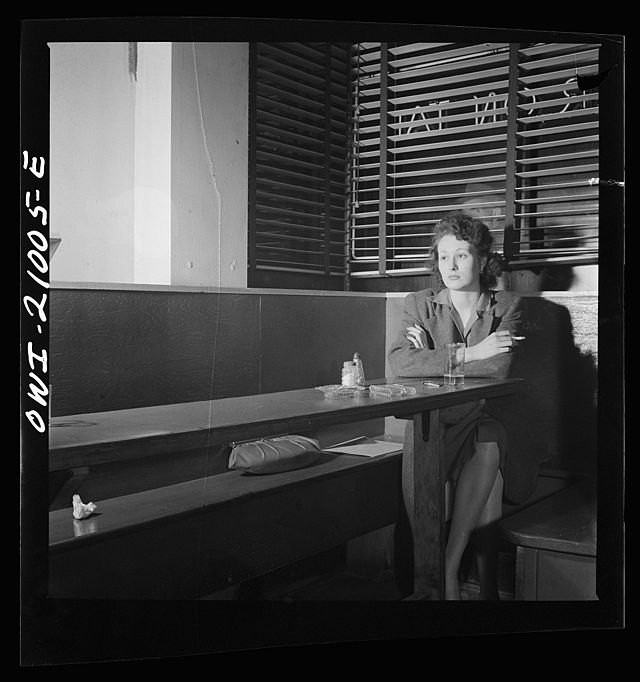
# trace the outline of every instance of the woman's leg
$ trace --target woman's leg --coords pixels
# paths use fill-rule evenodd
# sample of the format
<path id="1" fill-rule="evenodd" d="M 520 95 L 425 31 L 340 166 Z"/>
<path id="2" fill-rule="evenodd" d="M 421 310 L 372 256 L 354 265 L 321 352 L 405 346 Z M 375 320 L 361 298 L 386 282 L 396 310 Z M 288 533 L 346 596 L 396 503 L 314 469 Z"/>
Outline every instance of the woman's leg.
<path id="1" fill-rule="evenodd" d="M 478 520 L 478 525 L 475 531 L 475 546 L 480 588 L 480 600 L 498 600 L 498 554 L 500 537 L 498 524 L 502 516 L 502 499 L 504 483 L 502 473 L 498 470 L 493 488 Z"/>
<path id="2" fill-rule="evenodd" d="M 462 469 L 456 487 L 450 529 L 446 547 L 445 560 L 446 599 L 460 599 L 458 575 L 461 558 L 494 487 L 499 469 L 500 456 L 497 442 L 478 442 L 475 453 Z"/>

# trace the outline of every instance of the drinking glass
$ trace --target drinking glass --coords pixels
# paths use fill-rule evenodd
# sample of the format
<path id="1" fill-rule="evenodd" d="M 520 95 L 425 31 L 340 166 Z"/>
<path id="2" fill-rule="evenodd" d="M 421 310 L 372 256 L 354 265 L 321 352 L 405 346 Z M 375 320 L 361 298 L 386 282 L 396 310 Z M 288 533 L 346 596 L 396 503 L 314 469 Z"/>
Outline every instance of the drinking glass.
<path id="1" fill-rule="evenodd" d="M 464 386 L 465 343 L 450 343 L 446 345 L 444 373 L 444 385 L 449 387 Z"/>

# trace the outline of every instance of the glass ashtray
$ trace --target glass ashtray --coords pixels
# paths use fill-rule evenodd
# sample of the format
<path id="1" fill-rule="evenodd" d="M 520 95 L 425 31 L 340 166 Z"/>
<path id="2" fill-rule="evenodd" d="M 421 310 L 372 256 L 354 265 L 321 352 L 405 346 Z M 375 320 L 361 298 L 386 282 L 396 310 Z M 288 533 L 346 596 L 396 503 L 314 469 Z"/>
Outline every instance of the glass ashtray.
<path id="1" fill-rule="evenodd" d="M 329 385 L 316 387 L 316 389 L 322 392 L 326 397 L 337 398 L 351 398 L 355 396 L 357 391 L 355 387 L 344 386 L 339 384 Z"/>
<path id="2" fill-rule="evenodd" d="M 382 385 L 369 385 L 369 393 L 374 396 L 392 397 L 406 395 L 416 395 L 417 391 L 415 387 L 411 386 L 405 386 L 401 384 L 386 384 Z"/>

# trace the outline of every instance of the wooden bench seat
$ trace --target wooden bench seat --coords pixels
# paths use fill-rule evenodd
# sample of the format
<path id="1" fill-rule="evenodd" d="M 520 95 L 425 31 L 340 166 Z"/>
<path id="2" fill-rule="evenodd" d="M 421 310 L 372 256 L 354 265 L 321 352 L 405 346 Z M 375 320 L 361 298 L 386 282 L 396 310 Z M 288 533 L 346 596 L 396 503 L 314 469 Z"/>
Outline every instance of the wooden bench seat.
<path id="1" fill-rule="evenodd" d="M 596 495 L 594 483 L 589 478 L 573 484 L 506 518 L 501 523 L 503 537 L 516 546 L 516 575 L 515 598 L 521 600 L 596 600 L 595 580 L 597 539 L 596 518 Z"/>
<path id="2" fill-rule="evenodd" d="M 444 584 L 444 498 L 440 467 L 440 408 L 519 392 L 525 386 L 523 380 L 473 378 L 457 389 L 426 389 L 420 380 L 413 380 L 415 392 L 386 396 L 363 394 L 346 401 L 326 398 L 321 392 L 310 388 L 284 392 L 71 416 L 52 420 L 49 451 L 49 472 L 107 465 L 144 459 L 153 467 L 155 458 L 183 452 L 203 451 L 241 439 L 293 433 L 303 433 L 355 422 L 411 415 L 414 423 L 413 450 L 381 458 L 329 456 L 308 469 L 269 476 L 279 484 L 248 482 L 249 476 L 229 478 L 234 472 L 202 477 L 93 500 L 101 505 L 92 523 L 74 524 L 68 507 L 50 511 L 49 594 L 53 597 L 188 599 L 207 595 L 227 585 L 236 584 L 338 546 L 378 528 L 399 524 L 395 571 L 406 599 L 440 599 Z"/>
<path id="3" fill-rule="evenodd" d="M 189 599 L 199 597 L 269 572 L 344 543 L 353 538 L 396 522 L 401 506 L 401 453 L 372 458 L 323 453 L 320 461 L 304 469 L 257 477 L 234 471 L 101 501 L 93 516 L 75 521 L 69 508 L 49 512 L 50 536 L 49 596 L 81 598 Z"/>

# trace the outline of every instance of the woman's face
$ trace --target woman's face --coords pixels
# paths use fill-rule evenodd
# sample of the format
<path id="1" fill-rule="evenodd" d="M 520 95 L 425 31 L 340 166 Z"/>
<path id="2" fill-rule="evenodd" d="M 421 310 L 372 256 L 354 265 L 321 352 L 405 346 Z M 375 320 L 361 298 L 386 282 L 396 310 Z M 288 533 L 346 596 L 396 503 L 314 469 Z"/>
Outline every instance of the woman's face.
<path id="1" fill-rule="evenodd" d="M 446 234 L 439 241 L 437 245 L 438 267 L 445 286 L 450 289 L 461 291 L 478 291 L 480 287 L 480 274 L 486 262 L 486 258 L 481 259 L 477 254 L 475 247 L 467 241 L 458 239 L 452 234 Z"/>

